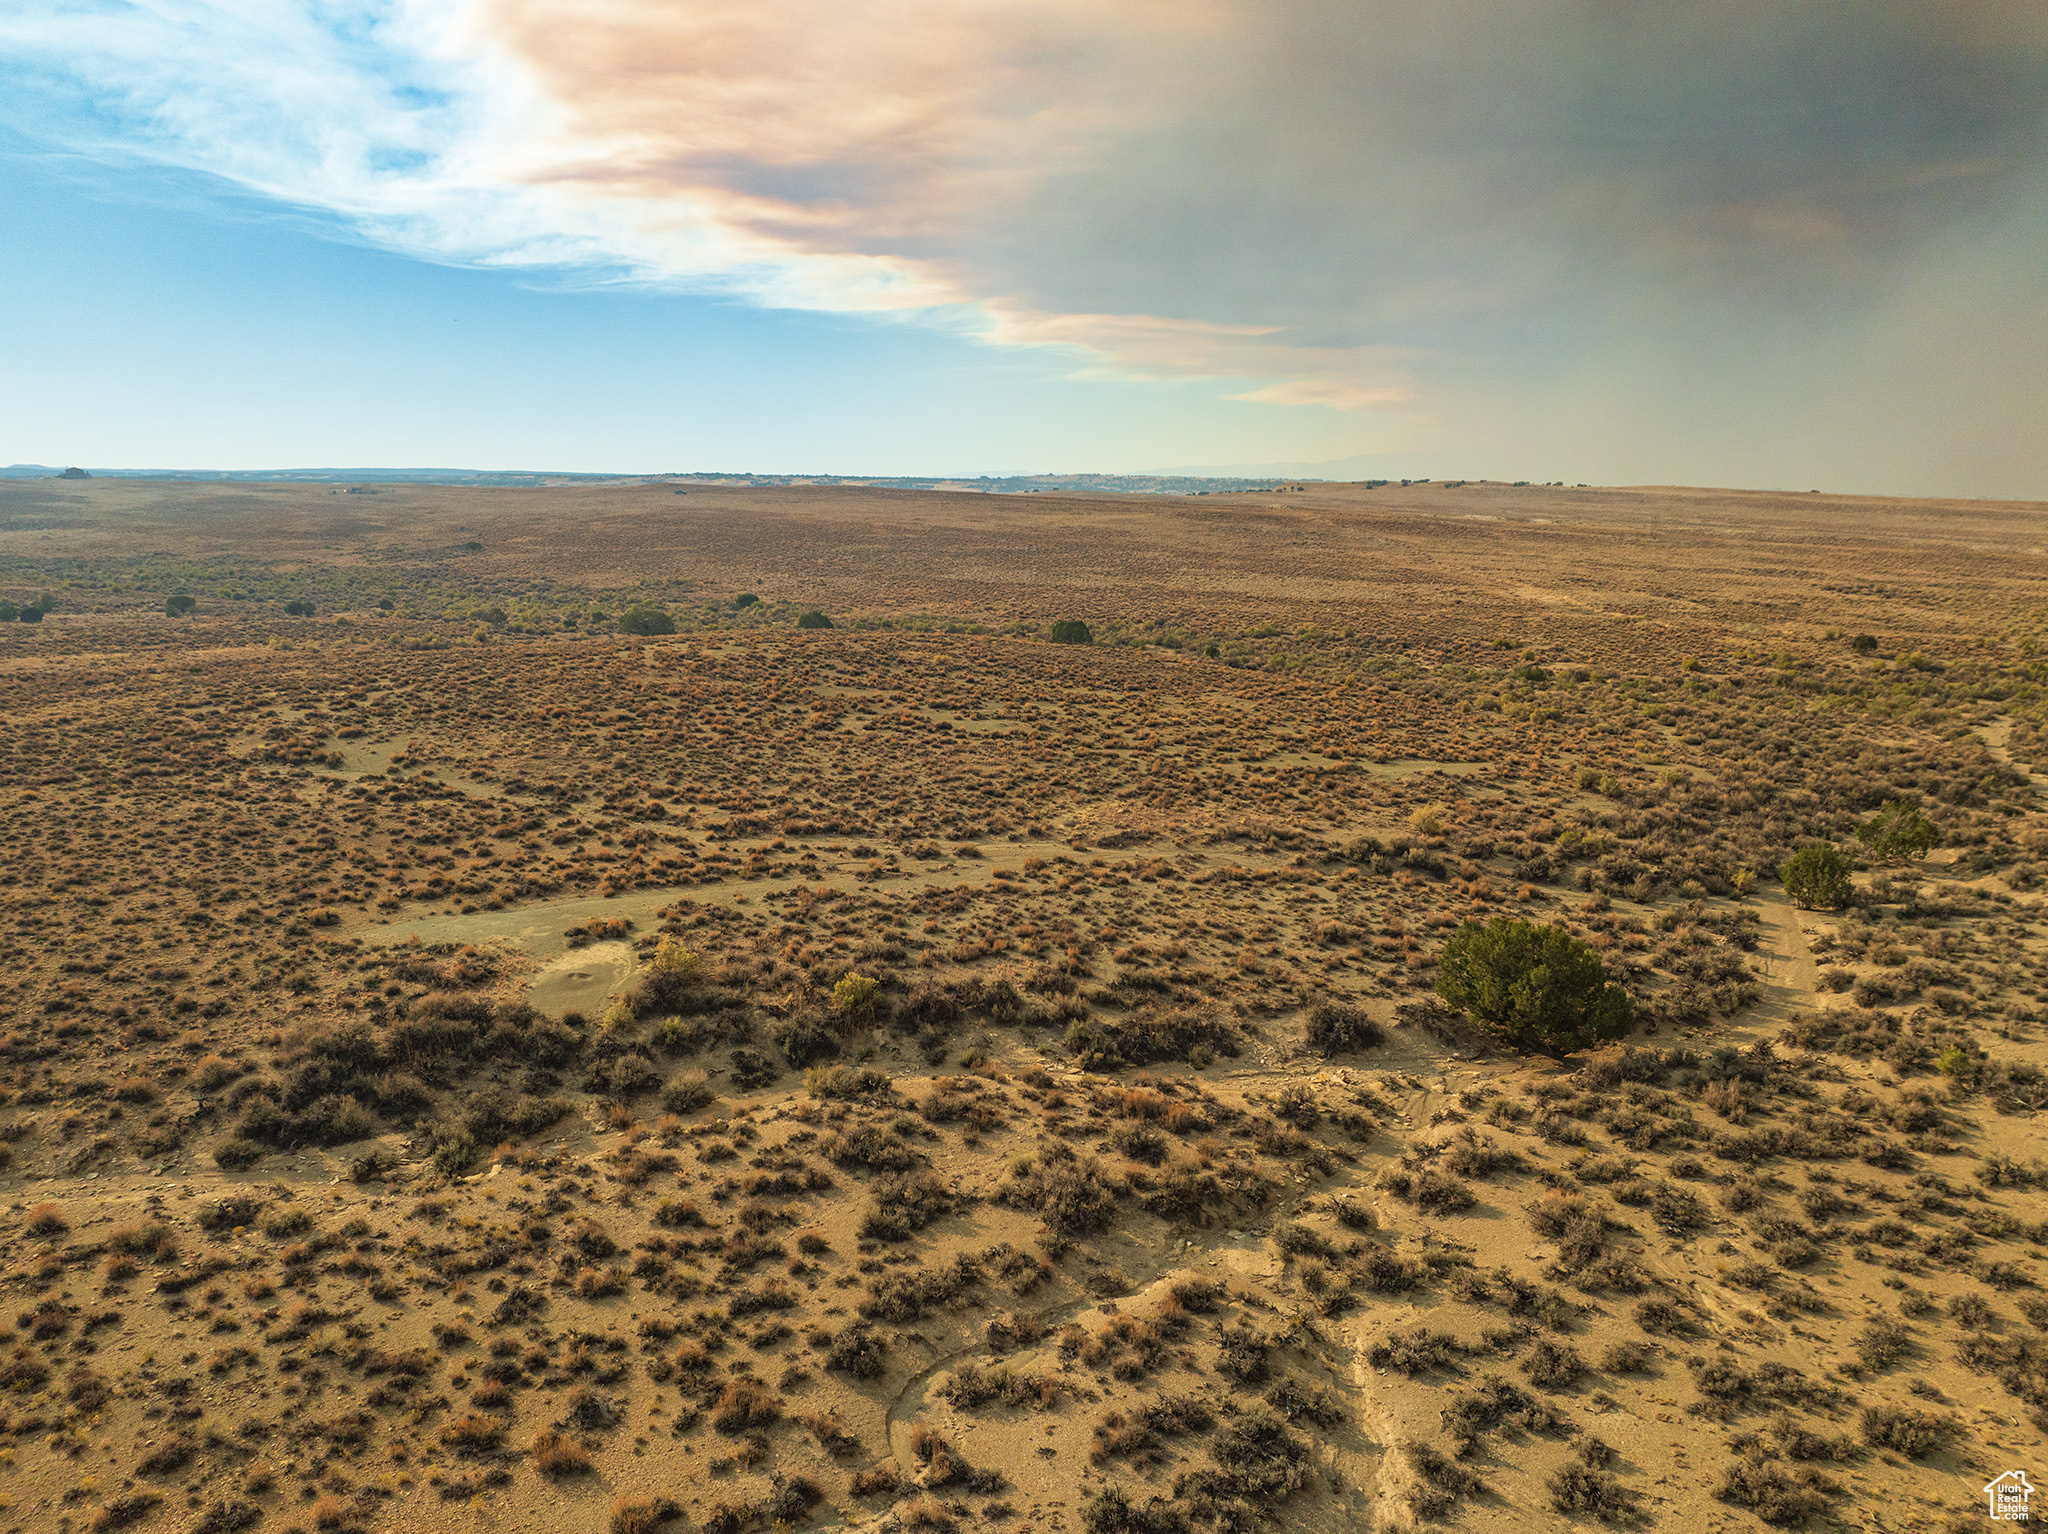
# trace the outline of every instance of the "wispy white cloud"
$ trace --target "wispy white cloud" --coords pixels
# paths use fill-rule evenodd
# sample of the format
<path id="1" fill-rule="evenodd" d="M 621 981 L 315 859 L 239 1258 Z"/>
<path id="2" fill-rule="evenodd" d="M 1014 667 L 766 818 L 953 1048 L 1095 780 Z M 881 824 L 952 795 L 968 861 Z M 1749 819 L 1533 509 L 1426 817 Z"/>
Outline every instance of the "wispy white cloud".
<path id="1" fill-rule="evenodd" d="M 241 190 L 333 216 L 372 241 L 427 258 L 531 268 L 557 268 L 650 282 L 726 282 L 799 301 L 849 308 L 905 306 L 916 273 L 885 253 L 798 249 L 755 226 L 745 197 L 713 185 L 652 197 L 602 179 L 616 174 L 616 145 L 576 134 L 571 107 L 549 94 L 538 71 L 483 36 L 476 8 L 422 4 L 236 4 L 213 0 L 143 0 L 139 3 L 81 3 L 37 15 L 0 18 L 0 48 L 39 71 L 38 118 L 25 125 L 88 155 L 177 166 L 213 176 Z"/>
<path id="2" fill-rule="evenodd" d="M 1077 159 L 1142 116 L 1100 76 L 1135 65 L 1134 49 L 1212 33 L 1223 22 L 1200 4 L 1102 9 L 1061 0 L 1018 5 L 882 0 L 825 8 L 779 0 L 744 7 L 595 0 L 254 4 L 220 0 L 89 1 L 0 20 L 0 50 L 38 78 L 37 121 L 25 125 L 90 156 L 174 165 L 342 222 L 363 238 L 429 259 L 571 273 L 585 278 L 726 291 L 774 306 L 924 317 L 995 345 L 1061 348 L 1092 368 L 1134 377 L 1286 379 L 1303 367 L 1320 379 L 1344 360 L 1316 347 L 1296 359 L 1274 329 L 1145 314 L 1049 314 L 991 293 L 973 257 L 973 230 L 1040 186 L 1048 167 Z"/>

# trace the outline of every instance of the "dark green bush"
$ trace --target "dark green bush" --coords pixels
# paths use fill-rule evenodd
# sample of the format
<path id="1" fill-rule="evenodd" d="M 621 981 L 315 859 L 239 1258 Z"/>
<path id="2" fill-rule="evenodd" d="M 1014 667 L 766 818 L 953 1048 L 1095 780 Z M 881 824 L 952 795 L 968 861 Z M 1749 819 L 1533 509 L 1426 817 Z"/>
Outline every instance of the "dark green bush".
<path id="1" fill-rule="evenodd" d="M 803 613 L 797 620 L 796 627 L 805 630 L 822 630 L 834 628 L 834 624 L 828 616 L 814 609 Z"/>
<path id="2" fill-rule="evenodd" d="M 1091 644 L 1093 636 L 1089 625 L 1079 619 L 1066 619 L 1055 622 L 1051 627 L 1049 636 L 1053 642 L 1064 644 Z"/>
<path id="3" fill-rule="evenodd" d="M 1633 1022 L 1633 1006 L 1626 992 L 1608 978 L 1596 952 L 1561 929 L 1503 916 L 1485 924 L 1467 923 L 1445 944 L 1436 991 L 1446 1002 L 1469 1013 L 1489 1032 L 1511 1045 L 1559 1058 L 1626 1033 Z"/>
<path id="4" fill-rule="evenodd" d="M 1839 910 L 1848 907 L 1852 893 L 1853 861 L 1832 845 L 1817 844 L 1797 850 L 1781 867 L 1781 878 L 1788 895 L 1795 903 L 1805 908 Z"/>
<path id="5" fill-rule="evenodd" d="M 666 612 L 659 609 L 645 606 L 634 606 L 626 611 L 619 620 L 619 630 L 624 634 L 641 636 L 674 634 L 677 630 L 674 621 Z"/>
<path id="6" fill-rule="evenodd" d="M 1937 826 L 1920 812 L 1918 798 L 1908 796 L 1888 801 L 1878 813 L 1858 827 L 1857 839 L 1876 856 L 1891 864 L 1923 859 L 1934 846 L 1938 837 Z"/>

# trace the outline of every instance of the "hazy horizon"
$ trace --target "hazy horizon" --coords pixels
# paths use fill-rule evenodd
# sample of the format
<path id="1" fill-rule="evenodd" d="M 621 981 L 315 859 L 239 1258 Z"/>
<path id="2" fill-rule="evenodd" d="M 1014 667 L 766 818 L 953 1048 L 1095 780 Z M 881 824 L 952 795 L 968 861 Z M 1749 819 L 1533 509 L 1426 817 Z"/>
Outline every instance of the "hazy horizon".
<path id="1" fill-rule="evenodd" d="M 1145 481 L 1219 482 L 1237 480 L 1251 487 L 1288 481 L 1337 485 L 1362 483 L 1524 486 L 1553 484 L 1574 489 L 1637 491 L 1698 491 L 1764 495 L 1809 494 L 1906 500 L 1971 501 L 2048 504 L 2048 496 L 1902 496 L 1887 492 L 1840 490 L 1822 486 L 1511 480 L 1488 476 L 1392 471 L 1354 459 L 1315 464 L 1296 463 L 1181 465 L 1122 471 L 1087 469 L 1028 469 L 1002 473 L 899 473 L 855 474 L 828 469 L 568 469 L 521 466 L 377 465 L 277 465 L 262 467 L 197 467 L 57 465 L 26 462 L 0 465 L 0 480 L 30 481 L 61 478 L 68 468 L 81 468 L 94 478 L 203 480 L 216 477 L 236 482 L 340 483 L 356 479 L 390 485 L 488 483 L 510 480 L 561 480 L 591 482 L 672 479 L 710 482 L 722 479 L 793 480 L 858 487 L 913 482 L 947 483 L 1104 480 Z M 1127 487 L 1105 485 L 1105 494 Z M 1358 467 L 1357 473 L 1327 472 Z"/>

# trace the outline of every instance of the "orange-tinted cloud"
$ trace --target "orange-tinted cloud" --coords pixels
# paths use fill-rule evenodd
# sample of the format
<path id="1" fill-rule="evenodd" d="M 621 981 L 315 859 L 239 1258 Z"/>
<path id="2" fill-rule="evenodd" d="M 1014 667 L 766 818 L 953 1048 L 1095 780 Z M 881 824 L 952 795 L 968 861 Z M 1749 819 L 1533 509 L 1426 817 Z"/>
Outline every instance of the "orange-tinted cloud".
<path id="1" fill-rule="evenodd" d="M 1246 21 L 1240 9 L 1214 4 L 959 3 L 955 0 L 857 0 L 837 8 L 777 0 L 741 7 L 696 0 L 658 5 L 622 0 L 487 0 L 471 14 L 475 38 L 525 74 L 559 111 L 528 143 L 521 178 L 608 207 L 654 239 L 663 226 L 698 231 L 754 269 L 748 285 L 769 299 L 860 310 L 954 311 L 954 323 L 992 345 L 1062 347 L 1095 368 L 1137 377 L 1275 378 L 1274 386 L 1242 397 L 1352 408 L 1402 399 L 1406 389 L 1349 376 L 1366 351 L 1290 346 L 1274 327 L 1137 313 L 1051 312 L 992 293 L 977 255 L 978 231 L 1010 221 L 1051 175 L 1102 156 L 1155 121 L 1169 62 L 1189 46 L 1211 48 Z"/>

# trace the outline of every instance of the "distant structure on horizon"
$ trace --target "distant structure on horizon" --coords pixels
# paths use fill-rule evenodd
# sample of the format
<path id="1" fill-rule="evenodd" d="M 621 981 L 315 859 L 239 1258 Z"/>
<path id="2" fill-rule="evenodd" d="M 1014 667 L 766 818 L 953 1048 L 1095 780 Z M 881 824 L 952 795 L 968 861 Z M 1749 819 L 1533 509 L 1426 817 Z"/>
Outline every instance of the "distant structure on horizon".
<path id="1" fill-rule="evenodd" d="M 63 480 L 80 480 L 89 479 L 93 477 L 89 472 L 79 467 L 73 466 L 65 469 L 54 477 Z"/>

